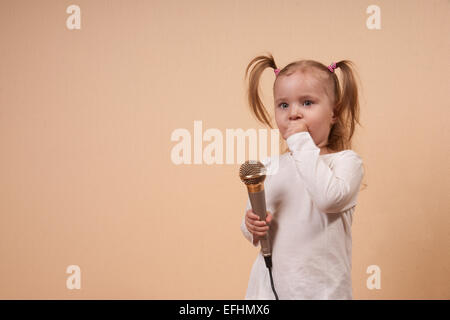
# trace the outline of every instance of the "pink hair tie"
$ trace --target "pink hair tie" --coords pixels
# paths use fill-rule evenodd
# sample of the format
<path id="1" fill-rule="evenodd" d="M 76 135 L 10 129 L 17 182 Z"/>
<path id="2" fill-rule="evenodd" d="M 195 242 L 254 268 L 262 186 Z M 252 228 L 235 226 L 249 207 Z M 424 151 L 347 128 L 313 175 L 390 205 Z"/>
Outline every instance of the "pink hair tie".
<path id="1" fill-rule="evenodd" d="M 335 62 L 331 62 L 333 63 L 329 66 L 328 65 L 328 70 L 329 68 L 330 72 L 334 72 L 334 69 L 338 68 L 337 67 Z"/>
<path id="2" fill-rule="evenodd" d="M 277 69 L 274 70 L 274 71 L 276 75 L 277 77 L 278 75 L 280 71 L 281 70 L 277 68 Z"/>

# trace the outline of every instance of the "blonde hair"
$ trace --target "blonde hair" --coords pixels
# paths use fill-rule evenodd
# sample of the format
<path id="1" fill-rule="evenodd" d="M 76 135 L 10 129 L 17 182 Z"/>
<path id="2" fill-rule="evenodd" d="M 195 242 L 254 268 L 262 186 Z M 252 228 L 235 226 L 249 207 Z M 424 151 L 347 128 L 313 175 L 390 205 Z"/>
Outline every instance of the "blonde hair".
<path id="1" fill-rule="evenodd" d="M 326 65 L 313 60 L 300 60 L 291 63 L 281 69 L 277 76 L 289 75 L 297 71 L 304 72 L 310 72 L 316 77 L 320 79 L 324 86 L 325 91 L 334 105 L 334 113 L 337 119 L 336 123 L 332 125 L 328 138 L 328 148 L 336 152 L 351 148 L 351 140 L 357 124 L 361 125 L 359 121 L 359 116 L 360 110 L 358 96 L 358 91 L 353 62 L 346 60 L 336 62 L 336 67 L 340 69 L 342 74 L 342 85 L 340 85 L 338 78 L 335 72 L 330 72 Z M 267 68 L 278 69 L 273 57 L 269 52 L 268 56 L 262 55 L 255 58 L 248 64 L 245 74 L 245 78 L 249 77 L 247 95 L 249 104 L 251 111 L 261 123 L 273 128 L 271 124 L 271 118 L 260 98 L 259 89 L 260 79 L 263 71 Z M 281 148 L 283 153 L 287 151 L 287 147 Z M 250 72 L 249 71 L 253 64 L 254 66 Z"/>

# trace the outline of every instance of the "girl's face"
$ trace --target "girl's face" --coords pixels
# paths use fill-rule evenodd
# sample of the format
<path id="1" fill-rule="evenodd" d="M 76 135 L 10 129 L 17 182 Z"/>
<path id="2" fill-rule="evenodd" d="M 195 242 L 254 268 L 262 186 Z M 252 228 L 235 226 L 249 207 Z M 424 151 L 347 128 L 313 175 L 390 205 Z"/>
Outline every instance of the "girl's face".
<path id="1" fill-rule="evenodd" d="M 306 73 L 296 71 L 290 75 L 280 75 L 276 80 L 274 90 L 275 120 L 282 136 L 283 136 L 290 122 L 295 121 L 304 121 L 308 128 L 310 134 L 316 145 L 321 149 L 321 153 L 327 153 L 327 149 L 328 137 L 332 124 L 336 122 L 333 111 L 333 105 L 325 91 L 325 89 L 318 79 Z"/>

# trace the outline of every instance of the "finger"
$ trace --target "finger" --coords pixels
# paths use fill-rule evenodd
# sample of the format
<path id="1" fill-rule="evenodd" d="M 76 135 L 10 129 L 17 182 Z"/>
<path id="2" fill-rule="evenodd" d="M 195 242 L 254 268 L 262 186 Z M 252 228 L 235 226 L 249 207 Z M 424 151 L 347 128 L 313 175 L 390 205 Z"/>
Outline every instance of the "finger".
<path id="1" fill-rule="evenodd" d="M 259 215 L 256 214 L 252 212 L 250 215 L 250 217 L 254 220 L 260 220 L 260 219 Z"/>
<path id="2" fill-rule="evenodd" d="M 253 227 L 253 232 L 265 232 L 270 229 L 268 228 L 270 227 L 266 226 L 262 227 L 254 226 Z"/>
<path id="3" fill-rule="evenodd" d="M 255 232 L 254 234 L 259 237 L 265 237 L 267 234 L 267 232 Z"/>
<path id="4" fill-rule="evenodd" d="M 253 220 L 252 223 L 253 224 L 256 226 L 260 227 L 268 225 L 267 224 L 267 222 L 265 221 L 259 221 Z"/>
<path id="5" fill-rule="evenodd" d="M 250 221 L 251 222 L 246 222 L 246 226 L 247 228 L 251 233 L 264 231 L 269 229 L 265 229 L 269 227 L 266 226 L 263 226 L 257 225 L 253 223 Z"/>
<path id="6" fill-rule="evenodd" d="M 247 212 L 247 216 L 251 219 L 254 220 L 258 220 L 259 218 L 259 216 L 254 213 L 253 212 L 250 208 Z"/>
<path id="7" fill-rule="evenodd" d="M 250 222 L 248 223 L 246 222 L 247 229 L 251 232 L 253 233 L 258 232 L 262 232 L 267 230 L 270 228 L 267 226 L 261 226 L 254 224 Z"/>
<path id="8" fill-rule="evenodd" d="M 246 222 L 247 223 L 253 225 L 260 225 L 260 221 L 256 220 L 257 219 L 253 219 L 250 217 L 246 216 L 245 220 Z"/>

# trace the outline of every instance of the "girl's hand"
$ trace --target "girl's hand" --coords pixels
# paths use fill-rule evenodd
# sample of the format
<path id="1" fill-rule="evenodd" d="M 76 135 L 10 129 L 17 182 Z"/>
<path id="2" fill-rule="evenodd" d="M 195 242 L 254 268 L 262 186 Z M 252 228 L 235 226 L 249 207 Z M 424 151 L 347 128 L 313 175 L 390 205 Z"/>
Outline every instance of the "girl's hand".
<path id="1" fill-rule="evenodd" d="M 290 121 L 287 128 L 284 133 L 283 136 L 283 137 L 286 141 L 288 137 L 295 133 L 302 132 L 309 132 L 308 126 L 307 126 L 305 121 L 303 120 L 293 120 L 295 121 Z"/>
<path id="2" fill-rule="evenodd" d="M 260 239 L 265 237 L 269 228 L 270 223 L 273 217 L 271 213 L 268 210 L 266 213 L 266 221 L 260 221 L 260 219 L 258 215 L 254 213 L 250 208 L 246 213 L 245 218 L 245 223 L 248 230 L 252 233 L 254 240 L 255 241 L 260 240 Z"/>

